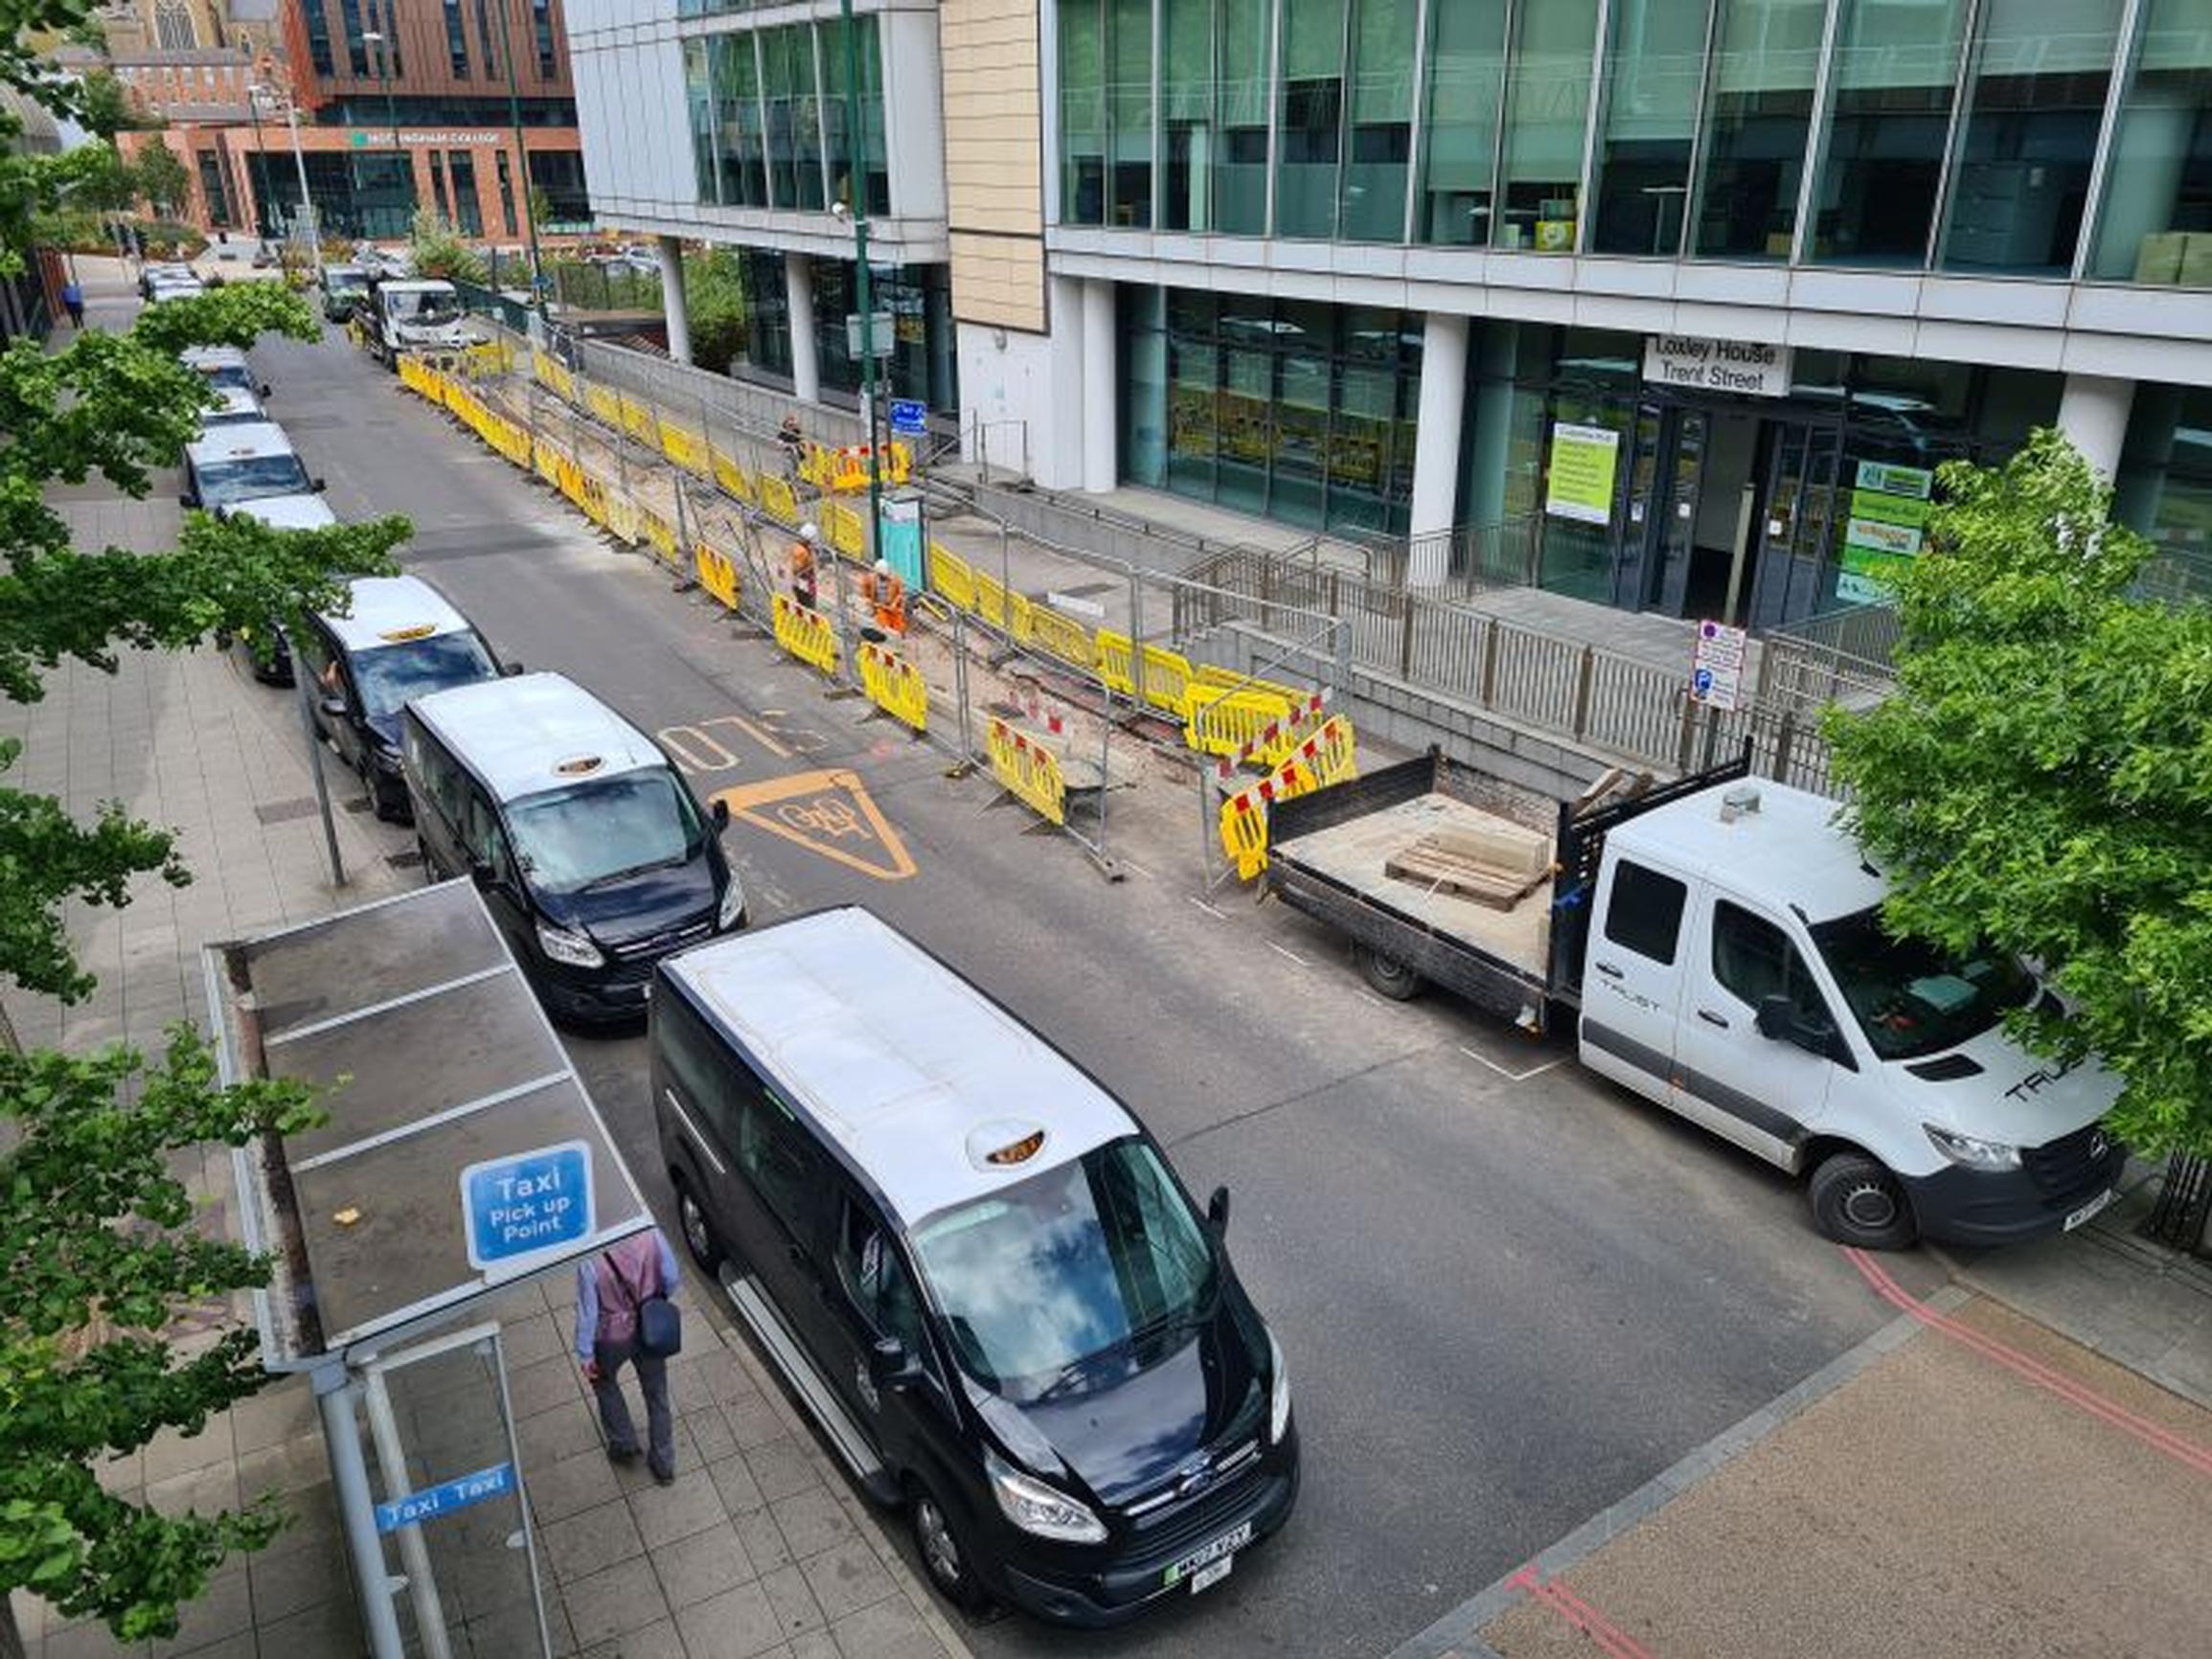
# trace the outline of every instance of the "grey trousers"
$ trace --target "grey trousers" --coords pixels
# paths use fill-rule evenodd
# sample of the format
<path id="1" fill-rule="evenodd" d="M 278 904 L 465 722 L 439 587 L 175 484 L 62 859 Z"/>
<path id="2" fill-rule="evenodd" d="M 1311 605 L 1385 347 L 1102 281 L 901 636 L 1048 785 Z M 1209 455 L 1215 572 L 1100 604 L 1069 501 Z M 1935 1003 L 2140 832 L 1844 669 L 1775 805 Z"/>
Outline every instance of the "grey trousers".
<path id="1" fill-rule="evenodd" d="M 673 1422 L 668 1385 L 666 1358 L 637 1353 L 634 1341 L 620 1343 L 597 1342 L 593 1350 L 598 1373 L 594 1390 L 608 1449 L 617 1454 L 634 1454 L 638 1447 L 634 1422 L 620 1384 L 620 1372 L 624 1364 L 634 1364 L 645 1399 L 648 1422 L 648 1463 L 656 1471 L 673 1470 Z"/>

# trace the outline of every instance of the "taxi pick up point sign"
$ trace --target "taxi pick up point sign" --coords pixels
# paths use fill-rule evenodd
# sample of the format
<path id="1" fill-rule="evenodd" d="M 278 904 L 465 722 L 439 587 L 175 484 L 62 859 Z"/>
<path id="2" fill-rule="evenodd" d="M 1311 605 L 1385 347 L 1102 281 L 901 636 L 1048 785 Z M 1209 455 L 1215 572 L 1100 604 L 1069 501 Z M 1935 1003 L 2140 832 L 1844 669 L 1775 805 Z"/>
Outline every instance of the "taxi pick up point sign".
<path id="1" fill-rule="evenodd" d="M 595 1232 L 591 1150 L 584 1141 L 571 1141 L 511 1156 L 470 1164 L 460 1172 L 460 1188 L 470 1266 L 479 1271 L 501 1267 L 553 1249 L 582 1243 Z"/>

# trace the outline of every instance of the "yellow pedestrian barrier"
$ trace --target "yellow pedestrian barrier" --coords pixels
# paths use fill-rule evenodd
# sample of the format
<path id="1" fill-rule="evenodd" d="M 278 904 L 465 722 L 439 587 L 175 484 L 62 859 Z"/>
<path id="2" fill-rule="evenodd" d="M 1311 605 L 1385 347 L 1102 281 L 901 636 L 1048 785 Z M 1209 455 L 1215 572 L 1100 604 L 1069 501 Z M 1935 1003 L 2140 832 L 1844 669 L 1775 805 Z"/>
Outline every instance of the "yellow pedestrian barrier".
<path id="1" fill-rule="evenodd" d="M 797 528 L 801 521 L 800 511 L 795 492 L 787 479 L 764 474 L 759 477 L 759 506 L 771 517 L 789 528 Z"/>
<path id="2" fill-rule="evenodd" d="M 1092 634 L 1088 628 L 1069 618 L 1041 604 L 1027 605 L 1025 638 L 1055 656 L 1076 667 L 1086 670 L 1092 667 L 1097 653 Z"/>
<path id="3" fill-rule="evenodd" d="M 699 432 L 664 421 L 659 432 L 663 451 L 673 463 L 696 475 L 704 476 L 709 474 L 708 443 Z"/>
<path id="4" fill-rule="evenodd" d="M 1223 803 L 1220 814 L 1220 834 L 1224 852 L 1236 865 L 1240 880 L 1251 880 L 1267 865 L 1267 808 L 1274 803 L 1307 793 L 1319 786 L 1314 773 L 1298 760 L 1284 762 L 1267 776 L 1244 787 Z"/>
<path id="5" fill-rule="evenodd" d="M 925 732 L 928 701 L 927 686 L 919 670 L 906 660 L 883 647 L 864 642 L 858 651 L 862 688 L 873 703 L 918 733 Z"/>
<path id="6" fill-rule="evenodd" d="M 1300 746 L 1299 760 L 1313 772 L 1319 786 L 1326 786 L 1357 777 L 1356 737 L 1349 716 L 1338 715 L 1328 719 L 1313 736 Z"/>
<path id="7" fill-rule="evenodd" d="M 1245 675 L 1209 664 L 1199 664 L 1195 667 L 1193 677 L 1197 685 L 1216 687 L 1225 690 L 1262 693 L 1273 696 L 1292 705 L 1302 702 L 1308 693 L 1291 686 Z"/>
<path id="8" fill-rule="evenodd" d="M 866 550 L 865 522 L 861 514 L 843 503 L 824 500 L 820 505 L 820 527 L 836 552 L 856 561 L 864 558 Z"/>
<path id="9" fill-rule="evenodd" d="M 673 563 L 677 557 L 678 542 L 675 528 L 669 520 L 653 510 L 641 505 L 638 510 L 639 520 L 643 537 L 664 560 Z"/>
<path id="10" fill-rule="evenodd" d="M 592 384 L 586 389 L 585 399 L 586 405 L 592 416 L 606 424 L 619 428 L 623 423 L 623 402 L 618 393 L 609 387 Z"/>
<path id="11" fill-rule="evenodd" d="M 1144 696 L 1148 705 L 1157 708 L 1180 720 L 1185 717 L 1193 675 L 1191 664 L 1184 655 L 1148 643 L 1143 648 L 1145 669 Z"/>
<path id="12" fill-rule="evenodd" d="M 566 458 L 557 446 L 547 440 L 540 438 L 534 441 L 533 457 L 536 471 L 545 482 L 560 488 L 560 468 Z"/>
<path id="13" fill-rule="evenodd" d="M 1273 725 L 1288 719 L 1291 704 L 1283 696 L 1264 692 L 1233 691 L 1203 683 L 1191 686 L 1186 701 L 1185 740 L 1191 748 L 1210 755 L 1235 755 Z"/>
<path id="14" fill-rule="evenodd" d="M 993 775 L 1004 788 L 1055 826 L 1065 826 L 1065 786 L 1057 756 L 1028 736 L 1014 729 L 1003 720 L 993 716 L 987 731 L 987 748 Z"/>
<path id="15" fill-rule="evenodd" d="M 633 437 L 649 444 L 657 445 L 660 442 L 657 417 L 650 403 L 626 394 L 622 396 L 622 425 Z"/>
<path id="16" fill-rule="evenodd" d="M 780 593 L 773 596 L 773 632 L 778 645 L 789 654 L 829 675 L 836 674 L 840 654 L 834 632 L 827 618 Z"/>
<path id="17" fill-rule="evenodd" d="M 975 571 L 968 561 L 933 540 L 930 547 L 930 584 L 932 589 L 948 602 L 965 611 L 972 612 L 976 607 L 977 599 Z"/>
<path id="18" fill-rule="evenodd" d="M 714 477 L 718 487 L 735 499 L 747 505 L 757 505 L 759 500 L 751 475 L 732 458 L 717 454 L 714 461 Z"/>
<path id="19" fill-rule="evenodd" d="M 701 540 L 694 545 L 695 567 L 700 587 L 726 607 L 734 611 L 740 609 L 741 579 L 736 562 L 730 556 Z"/>
<path id="20" fill-rule="evenodd" d="M 641 512 L 634 499 L 624 492 L 609 492 L 606 499 L 605 528 L 618 539 L 627 545 L 635 545 L 641 534 Z"/>
<path id="21" fill-rule="evenodd" d="M 543 351 L 533 351 L 533 372 L 537 380 L 568 402 L 574 403 L 577 396 L 575 376 L 569 369 Z"/>
<path id="22" fill-rule="evenodd" d="M 1007 590 L 999 580 L 979 570 L 973 570 L 973 578 L 976 596 L 975 612 L 986 623 L 1004 631 L 1008 625 Z"/>
<path id="23" fill-rule="evenodd" d="M 1135 690 L 1133 669 L 1134 648 L 1130 635 L 1101 627 L 1095 636 L 1096 649 L 1095 670 L 1102 682 L 1110 689 L 1133 696 Z"/>

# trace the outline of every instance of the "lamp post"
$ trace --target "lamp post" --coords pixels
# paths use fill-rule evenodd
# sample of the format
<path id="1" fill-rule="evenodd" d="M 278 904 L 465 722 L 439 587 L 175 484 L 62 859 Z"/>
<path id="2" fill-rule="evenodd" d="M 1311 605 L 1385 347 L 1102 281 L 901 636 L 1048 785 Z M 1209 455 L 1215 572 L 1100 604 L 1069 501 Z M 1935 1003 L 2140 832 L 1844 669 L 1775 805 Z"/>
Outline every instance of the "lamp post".
<path id="1" fill-rule="evenodd" d="M 869 503 L 868 550 L 871 562 L 880 557 L 880 451 L 876 442 L 878 394 L 877 341 L 875 337 L 866 190 L 862 171 L 865 158 L 864 103 L 859 91 L 859 57 L 852 0 L 841 0 L 845 74 L 846 125 L 850 138 L 847 175 L 850 204 L 832 202 L 832 214 L 848 213 L 855 232 L 856 267 L 855 287 L 863 346 L 862 382 L 867 422 L 866 438 L 869 454 Z"/>
<path id="2" fill-rule="evenodd" d="M 252 223 L 257 238 L 257 257 L 266 252 L 267 238 L 260 193 L 256 188 L 253 165 L 249 164 L 247 174 L 247 186 Z M 262 138 L 259 108 L 259 84 L 250 84 L 247 89 L 249 116 L 253 137 L 254 161 L 265 169 L 265 161 L 262 155 Z"/>
<path id="3" fill-rule="evenodd" d="M 391 76 L 391 58 L 394 43 L 387 34 L 376 31 L 364 31 L 361 37 L 364 43 L 375 45 L 378 80 L 383 95 L 394 159 L 400 161 L 404 172 L 405 167 L 404 153 L 400 145 Z M 411 196 L 413 192 L 409 189 L 401 193 Z"/>
<path id="4" fill-rule="evenodd" d="M 317 213 L 312 203 L 300 136 L 297 102 L 287 96 L 285 101 L 300 193 L 300 211 L 307 225 L 310 261 L 319 272 L 322 263 Z M 249 101 L 257 102 L 262 96 L 276 97 L 280 89 L 270 85 L 257 84 L 249 89 Z"/>
<path id="5" fill-rule="evenodd" d="M 507 0 L 494 0 L 510 106 L 511 121 L 514 130 L 518 176 L 513 185 L 520 197 L 528 239 L 531 280 L 532 307 L 543 311 L 542 283 L 538 235 L 532 196 L 525 135 L 515 65 L 512 48 Z"/>

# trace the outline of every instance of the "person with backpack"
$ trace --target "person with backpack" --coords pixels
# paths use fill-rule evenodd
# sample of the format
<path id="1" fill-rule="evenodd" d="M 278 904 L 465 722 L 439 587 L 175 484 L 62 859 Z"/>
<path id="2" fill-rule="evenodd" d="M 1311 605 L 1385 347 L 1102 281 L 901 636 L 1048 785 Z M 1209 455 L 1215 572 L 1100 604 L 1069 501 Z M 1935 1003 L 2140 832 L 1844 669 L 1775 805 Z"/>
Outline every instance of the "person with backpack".
<path id="1" fill-rule="evenodd" d="M 578 1264 L 575 1349 L 583 1374 L 596 1398 L 609 1460 L 618 1465 L 633 1463 L 640 1454 L 635 1425 L 619 1381 L 623 1366 L 633 1363 L 645 1401 L 648 1423 L 646 1455 L 649 1470 L 660 1486 L 673 1481 L 673 1420 L 668 1389 L 667 1359 L 680 1348 L 680 1327 L 671 1298 L 678 1284 L 677 1264 L 666 1237 L 655 1227 L 631 1236 Z"/>

